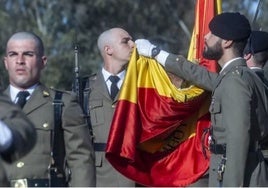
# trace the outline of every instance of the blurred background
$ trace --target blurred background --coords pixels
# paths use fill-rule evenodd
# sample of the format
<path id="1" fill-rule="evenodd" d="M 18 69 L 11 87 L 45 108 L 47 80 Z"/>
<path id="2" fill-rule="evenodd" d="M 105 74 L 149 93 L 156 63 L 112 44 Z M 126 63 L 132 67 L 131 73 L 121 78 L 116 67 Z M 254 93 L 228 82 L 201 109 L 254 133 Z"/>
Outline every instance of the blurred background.
<path id="1" fill-rule="evenodd" d="M 109 28 L 116 27 L 121 27 L 127 30 L 134 40 L 138 38 L 145 38 L 157 44 L 161 45 L 163 49 L 173 53 L 187 55 L 194 22 L 194 18 L 195 0 L 88 0 L 0 0 L 0 54 L 1 58 L 0 69 L 0 84 L 1 88 L 5 88 L 8 83 L 7 75 L 3 63 L 4 51 L 7 40 L 12 33 L 19 31 L 31 31 L 36 33 L 43 39 L 48 59 L 48 65 L 43 72 L 42 81 L 49 86 L 64 89 L 71 90 L 74 77 L 75 63 L 75 45 L 79 48 L 78 55 L 80 71 L 81 76 L 89 75 L 95 72 L 103 64 L 96 45 L 97 39 L 100 33 Z M 262 0 L 256 15 L 259 0 L 222 0 L 222 6 L 223 12 L 230 11 L 238 11 L 247 16 L 251 23 L 255 20 L 252 25 L 254 29 L 268 31 L 268 21 L 267 17 L 268 0 Z"/>

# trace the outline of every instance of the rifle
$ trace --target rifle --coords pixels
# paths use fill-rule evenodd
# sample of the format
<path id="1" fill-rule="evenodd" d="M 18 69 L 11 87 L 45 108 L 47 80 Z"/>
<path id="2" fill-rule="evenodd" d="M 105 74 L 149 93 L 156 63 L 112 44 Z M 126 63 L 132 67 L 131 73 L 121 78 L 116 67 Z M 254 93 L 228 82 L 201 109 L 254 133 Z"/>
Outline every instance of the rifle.
<path id="1" fill-rule="evenodd" d="M 78 58 L 78 48 L 77 44 L 75 44 L 74 49 L 75 64 L 74 71 L 75 76 L 74 79 L 73 87 L 72 91 L 76 93 L 78 100 L 79 103 L 82 107 L 83 105 L 83 100 L 81 87 L 81 83 L 80 72 L 79 74 L 80 70 Z"/>
<path id="2" fill-rule="evenodd" d="M 88 125 L 90 132 L 91 137 L 92 135 L 92 142 L 93 140 L 93 130 L 91 124 L 90 117 L 89 104 L 89 84 L 88 77 L 82 78 L 81 78 L 80 74 L 80 70 L 78 58 L 78 54 L 79 52 L 77 44 L 75 43 L 74 51 L 75 61 L 75 65 L 74 72 L 75 76 L 74 77 L 74 81 L 72 89 L 72 91 L 76 93 L 78 101 L 83 111 L 83 113 L 85 117 L 86 124 Z"/>

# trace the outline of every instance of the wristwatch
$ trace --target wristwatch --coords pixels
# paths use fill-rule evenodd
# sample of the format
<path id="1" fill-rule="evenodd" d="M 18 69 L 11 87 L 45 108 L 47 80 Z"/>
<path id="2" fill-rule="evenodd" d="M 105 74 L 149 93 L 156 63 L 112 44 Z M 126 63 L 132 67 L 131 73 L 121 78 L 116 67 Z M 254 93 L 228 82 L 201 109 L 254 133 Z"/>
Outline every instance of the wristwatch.
<path id="1" fill-rule="evenodd" d="M 152 56 L 153 58 L 159 54 L 160 52 L 160 48 L 156 46 L 156 48 L 155 46 L 152 50 Z"/>

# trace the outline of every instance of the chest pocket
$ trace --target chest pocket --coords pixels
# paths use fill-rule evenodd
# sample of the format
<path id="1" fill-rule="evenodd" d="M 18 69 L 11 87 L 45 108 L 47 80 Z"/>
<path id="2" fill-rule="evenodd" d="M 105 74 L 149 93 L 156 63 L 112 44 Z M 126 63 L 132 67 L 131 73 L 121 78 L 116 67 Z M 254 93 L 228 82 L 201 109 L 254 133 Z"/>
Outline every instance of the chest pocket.
<path id="1" fill-rule="evenodd" d="M 214 98 L 211 103 L 210 108 L 209 110 L 211 114 L 216 114 L 221 112 L 221 106 L 219 102 L 214 100 Z"/>
<path id="2" fill-rule="evenodd" d="M 213 98 L 209 109 L 209 110 L 211 114 L 211 119 L 213 127 L 213 129 L 222 129 L 222 113 L 221 104 L 217 101 L 214 99 Z"/>
<path id="3" fill-rule="evenodd" d="M 99 124 L 104 124 L 104 116 L 103 101 L 101 100 L 92 100 L 91 102 L 90 100 L 90 105 L 89 107 L 90 111 L 90 115 L 92 126 L 101 125 Z"/>

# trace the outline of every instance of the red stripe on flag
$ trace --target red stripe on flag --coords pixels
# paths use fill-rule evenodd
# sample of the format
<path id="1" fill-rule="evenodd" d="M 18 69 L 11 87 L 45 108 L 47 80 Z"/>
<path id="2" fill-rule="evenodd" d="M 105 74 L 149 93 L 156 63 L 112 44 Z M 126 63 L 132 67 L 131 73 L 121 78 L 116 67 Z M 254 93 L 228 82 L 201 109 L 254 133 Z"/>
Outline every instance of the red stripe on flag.
<path id="1" fill-rule="evenodd" d="M 171 98 L 170 97 L 160 96 L 157 92 L 155 88 L 139 88 L 138 91 L 139 95 L 138 99 L 139 111 L 139 117 L 141 118 L 141 122 L 143 126 L 142 134 L 140 143 L 146 141 L 149 139 L 158 137 L 163 138 L 167 137 L 177 126 L 179 126 L 182 121 L 186 119 L 195 112 L 198 111 L 200 106 L 203 102 L 206 97 L 207 97 L 205 93 L 201 95 L 190 101 L 182 103 L 179 103 Z"/>
<path id="2" fill-rule="evenodd" d="M 192 182 L 196 181 L 208 168 L 208 163 L 204 161 L 204 157 L 202 153 L 202 149 L 200 143 L 203 129 L 208 127 L 209 121 L 209 116 L 205 115 L 198 120 L 196 128 L 196 136 L 189 138 L 173 150 L 164 152 L 158 152 L 153 154 L 136 148 L 139 144 L 139 136 L 143 128 L 139 120 L 138 105 L 127 101 L 119 101 L 118 105 L 118 109 L 124 109 L 124 114 L 129 114 L 124 117 L 121 116 L 115 117 L 112 126 L 106 151 L 106 157 L 116 169 L 127 177 L 141 184 L 148 186 L 185 186 Z"/>

